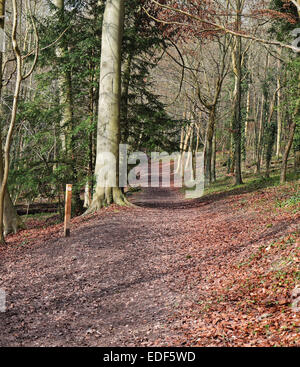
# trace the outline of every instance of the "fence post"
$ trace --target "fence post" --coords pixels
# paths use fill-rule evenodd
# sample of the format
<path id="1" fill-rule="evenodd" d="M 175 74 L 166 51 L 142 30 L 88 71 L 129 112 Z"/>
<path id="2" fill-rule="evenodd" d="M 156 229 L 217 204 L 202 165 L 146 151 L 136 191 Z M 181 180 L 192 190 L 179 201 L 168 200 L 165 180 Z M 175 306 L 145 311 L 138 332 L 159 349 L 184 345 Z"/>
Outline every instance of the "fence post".
<path id="1" fill-rule="evenodd" d="M 70 235 L 70 227 L 71 211 L 71 207 L 72 189 L 72 184 L 67 184 L 66 187 L 65 206 L 64 228 L 64 233 L 65 237 L 69 237 Z"/>

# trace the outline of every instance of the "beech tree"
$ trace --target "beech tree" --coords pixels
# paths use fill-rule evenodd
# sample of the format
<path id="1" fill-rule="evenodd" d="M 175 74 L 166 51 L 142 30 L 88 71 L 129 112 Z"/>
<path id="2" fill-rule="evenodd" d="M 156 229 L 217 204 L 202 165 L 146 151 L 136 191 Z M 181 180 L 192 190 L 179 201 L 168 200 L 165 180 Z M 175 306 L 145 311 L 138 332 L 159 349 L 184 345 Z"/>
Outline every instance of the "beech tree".
<path id="1" fill-rule="evenodd" d="M 113 203 L 120 205 L 126 205 L 128 202 L 118 185 L 119 177 L 119 154 L 120 132 L 120 111 L 121 89 L 121 50 L 124 22 L 124 0 L 107 0 L 105 8 L 103 20 L 101 58 L 100 72 L 99 91 L 98 119 L 97 138 L 97 151 L 95 172 L 96 180 L 96 185 L 92 203 L 87 212 L 91 212 L 99 209 L 103 206 Z M 106 171 L 107 165 L 115 167 L 115 176 L 113 179 Z M 116 158 L 114 162 L 107 162 L 112 157 Z M 107 160 L 106 153 L 111 153 Z M 111 181 L 115 181 L 112 185 Z"/>

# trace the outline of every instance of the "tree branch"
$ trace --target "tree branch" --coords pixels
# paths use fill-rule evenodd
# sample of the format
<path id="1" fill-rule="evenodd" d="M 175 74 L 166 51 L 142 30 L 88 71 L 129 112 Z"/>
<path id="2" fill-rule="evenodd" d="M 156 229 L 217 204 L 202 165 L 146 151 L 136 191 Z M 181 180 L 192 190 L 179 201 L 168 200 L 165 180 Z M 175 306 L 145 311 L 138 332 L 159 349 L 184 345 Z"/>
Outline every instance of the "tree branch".
<path id="1" fill-rule="evenodd" d="M 155 0 L 151 0 L 151 2 L 162 8 L 181 14 L 205 24 L 207 24 L 214 27 L 218 30 L 225 32 L 223 33 L 231 34 L 237 37 L 241 37 L 246 39 L 250 39 L 256 42 L 273 45 L 278 46 L 292 50 L 299 53 L 299 48 L 292 45 L 289 45 L 278 41 L 274 41 L 262 39 L 249 34 L 247 34 L 235 31 L 216 23 L 201 18 L 186 11 L 181 10 L 177 8 L 174 8 L 170 6 L 162 4 Z M 164 21 L 161 21 L 155 17 L 151 16 L 151 18 L 159 22 L 162 22 L 166 24 L 168 23 Z M 181 23 L 177 22 L 175 23 L 179 25 Z"/>

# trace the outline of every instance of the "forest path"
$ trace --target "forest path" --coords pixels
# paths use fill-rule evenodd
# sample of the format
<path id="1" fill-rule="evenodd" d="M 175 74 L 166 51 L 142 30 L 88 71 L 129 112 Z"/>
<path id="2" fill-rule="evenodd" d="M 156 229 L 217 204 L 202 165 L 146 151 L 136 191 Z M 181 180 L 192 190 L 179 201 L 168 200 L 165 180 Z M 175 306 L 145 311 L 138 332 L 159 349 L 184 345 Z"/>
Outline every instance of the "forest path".
<path id="1" fill-rule="evenodd" d="M 243 209 L 236 211 L 232 208 L 237 197 L 217 195 L 209 199 L 185 200 L 180 191 L 166 188 L 148 188 L 135 194 L 132 201 L 140 207 L 100 212 L 89 220 L 73 225 L 70 238 L 53 236 L 39 245 L 25 248 L 15 253 L 0 255 L 0 287 L 7 292 L 7 311 L 0 314 L 0 346 L 131 346 L 154 345 L 167 345 L 167 340 L 180 339 L 181 327 L 173 316 L 175 310 L 187 307 L 199 296 L 199 281 L 206 290 L 210 285 L 207 275 L 213 275 L 224 264 L 235 263 L 248 248 L 282 231 L 288 223 L 280 222 L 267 231 L 257 231 L 256 214 Z M 245 241 L 245 228 L 249 237 Z"/>
<path id="2" fill-rule="evenodd" d="M 180 230 L 180 222 L 190 216 L 172 210 L 174 205 L 182 202 L 182 197 L 177 191 L 162 189 L 147 189 L 138 193 L 133 201 L 144 207 L 126 211 L 108 213 L 90 221 L 83 227 L 73 228 L 70 238 L 50 239 L 37 248 L 25 249 L 23 253 L 10 260 L 1 257 L 1 287 L 6 290 L 8 311 L 0 314 L 0 346 L 55 346 L 98 345 L 102 346 L 135 344 L 155 338 L 160 333 L 166 319 L 180 295 L 169 289 L 168 284 L 176 270 L 176 262 L 180 257 L 174 246 L 174 240 Z"/>

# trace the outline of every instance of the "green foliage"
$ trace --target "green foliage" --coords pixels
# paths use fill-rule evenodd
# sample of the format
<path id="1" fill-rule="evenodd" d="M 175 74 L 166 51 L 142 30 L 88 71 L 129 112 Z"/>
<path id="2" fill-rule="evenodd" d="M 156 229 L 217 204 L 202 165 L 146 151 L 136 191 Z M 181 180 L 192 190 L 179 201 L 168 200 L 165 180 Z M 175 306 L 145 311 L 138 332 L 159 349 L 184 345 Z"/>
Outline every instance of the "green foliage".
<path id="1" fill-rule="evenodd" d="M 161 150 L 172 151 L 175 149 L 174 138 L 178 136 L 178 127 L 176 130 L 176 121 L 171 120 L 165 111 L 165 107 L 159 100 L 159 96 L 151 92 L 152 87 L 151 72 L 158 62 L 159 56 L 158 52 L 163 46 L 164 41 L 160 32 L 149 25 L 149 19 L 141 7 L 141 1 L 136 1 L 126 2 L 126 8 L 125 27 L 123 41 L 123 63 L 125 66 L 123 72 L 123 90 L 121 104 L 121 142 L 130 144 L 132 150 L 138 150 L 143 149 L 151 151 L 156 150 Z"/>
<path id="2" fill-rule="evenodd" d="M 296 6 L 290 2 L 288 4 L 281 0 L 272 0 L 270 4 L 270 9 L 271 9 L 281 14 L 277 19 L 273 21 L 271 26 L 269 30 L 270 33 L 276 36 L 279 41 L 286 42 L 290 38 L 290 34 L 293 29 L 299 27 L 299 18 Z"/>
<path id="3" fill-rule="evenodd" d="M 300 191 L 297 191 L 296 194 L 295 194 L 291 196 L 287 199 L 282 201 L 278 201 L 276 204 L 277 207 L 286 207 L 295 206 L 299 204 L 300 202 Z"/>
<path id="4" fill-rule="evenodd" d="M 15 199 L 31 201 L 37 198 L 58 199 L 63 205 L 65 184 L 73 182 L 73 195 L 75 202 L 75 211 L 83 209 L 79 194 L 88 180 L 93 187 L 94 181 L 93 176 L 96 152 L 97 109 L 98 105 L 102 23 L 104 5 L 95 0 L 65 0 L 65 11 L 58 11 L 50 0 L 48 2 L 50 11 L 47 15 L 38 19 L 38 27 L 41 49 L 37 71 L 34 76 L 34 88 L 30 94 L 21 98 L 17 118 L 17 137 L 12 148 L 13 156 L 9 181 L 9 189 Z M 123 70 L 123 90 L 127 85 L 127 93 L 122 93 L 121 110 L 121 137 L 123 142 L 129 143 L 134 150 L 162 150 L 171 151 L 175 149 L 175 142 L 178 137 L 178 129 L 175 122 L 171 120 L 165 111 L 165 107 L 159 100 L 159 96 L 152 93 L 151 71 L 156 65 L 163 40 L 158 30 L 150 26 L 149 19 L 142 9 L 140 0 L 126 2 L 126 12 L 122 59 L 125 66 L 126 60 L 130 61 L 129 70 Z M 72 118 L 65 126 L 60 126 L 65 105 L 60 105 L 59 84 L 62 76 L 66 76 L 70 83 L 71 94 Z M 67 131 L 68 144 L 67 154 L 62 148 L 61 135 Z M 3 96 L 7 99 L 12 97 Z"/>

